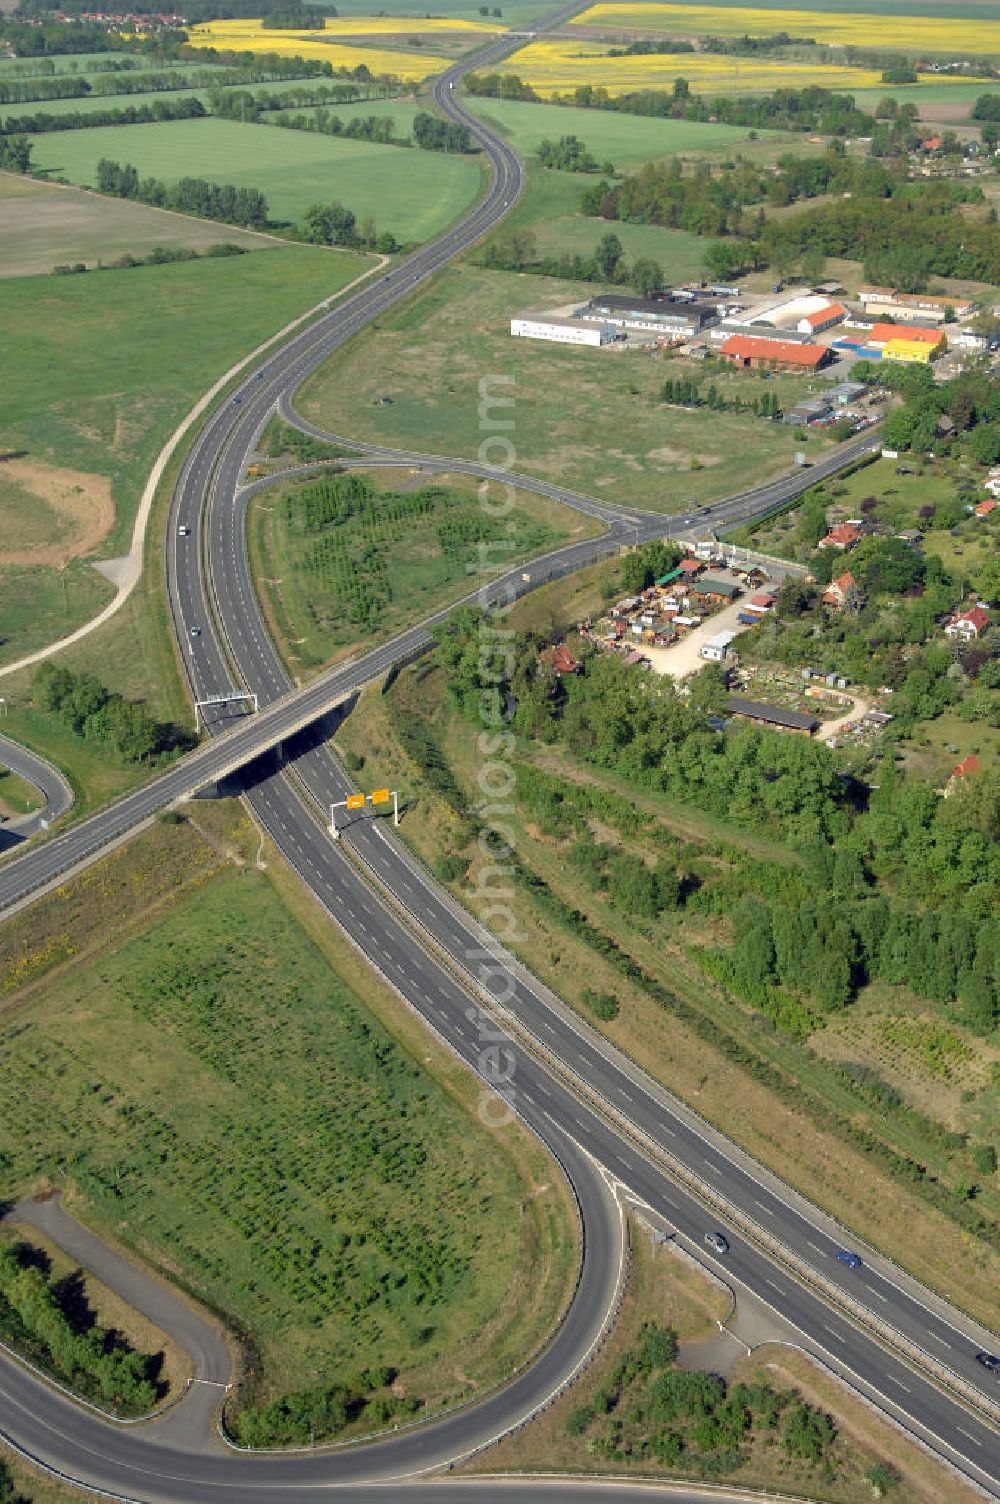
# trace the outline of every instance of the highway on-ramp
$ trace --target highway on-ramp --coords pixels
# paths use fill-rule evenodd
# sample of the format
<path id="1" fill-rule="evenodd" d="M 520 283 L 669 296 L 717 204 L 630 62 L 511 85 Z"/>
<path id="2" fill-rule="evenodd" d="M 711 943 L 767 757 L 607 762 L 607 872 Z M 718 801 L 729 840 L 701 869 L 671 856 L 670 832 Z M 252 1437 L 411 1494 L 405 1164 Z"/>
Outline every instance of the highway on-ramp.
<path id="1" fill-rule="evenodd" d="M 301 753 L 291 770 L 265 771 L 246 795 L 258 821 L 351 941 L 458 1055 L 502 1095 L 557 1156 L 577 1194 L 584 1233 L 584 1256 L 577 1296 L 551 1344 L 502 1391 L 431 1424 L 359 1447 L 266 1458 L 215 1448 L 179 1448 L 153 1427 L 121 1428 L 78 1407 L 7 1360 L 0 1360 L 0 1429 L 26 1452 L 69 1477 L 125 1498 L 191 1504 L 243 1497 L 269 1501 L 377 1483 L 386 1498 L 410 1496 L 416 1474 L 461 1457 L 527 1416 L 573 1373 L 599 1337 L 618 1283 L 621 1228 L 606 1186 L 609 1176 L 698 1249 L 706 1226 L 724 1226 L 732 1251 L 714 1266 L 739 1289 L 751 1290 L 802 1333 L 802 1342 L 959 1471 L 1000 1498 L 1000 1444 L 988 1411 L 990 1395 L 973 1354 L 990 1336 L 873 1253 L 860 1271 L 847 1271 L 834 1256 L 844 1237 L 833 1224 L 651 1081 L 528 975 L 374 820 L 359 820 L 334 844 L 325 832 L 321 811 L 350 788 L 341 767 L 321 744 Z M 246 463 L 266 418 L 321 360 L 500 219 L 522 190 L 522 167 L 511 149 L 472 120 L 472 129 L 492 165 L 492 186 L 475 212 L 448 234 L 281 348 L 212 417 L 190 450 L 175 491 L 168 540 L 167 578 L 174 622 L 192 692 L 200 700 L 239 687 L 256 693 L 262 708 L 112 809 L 0 870 L 0 908 L 11 906 L 76 860 L 84 860 L 171 801 L 285 735 L 427 643 L 422 626 L 296 692 L 267 634 L 252 587 L 244 532 Z M 574 568 L 623 541 L 662 535 L 676 525 L 635 513 L 629 522 L 613 518 L 610 537 L 571 546 L 530 567 L 533 578 Z M 710 509 L 709 523 L 735 521 L 778 504 L 807 482 L 795 476 Z M 517 1484 L 448 1484 L 448 1497 L 511 1498 Z M 451 86 L 468 62 L 439 79 L 435 93 L 443 112 L 470 121 Z M 979 1409 L 965 1407 L 938 1382 L 948 1379 L 978 1399 Z M 490 599 L 517 588 L 516 573 L 490 585 Z M 213 733 L 232 723 L 232 712 L 207 710 Z M 475 59 L 477 67 L 504 54 L 499 44 Z M 506 1037 L 496 1053 L 491 1047 L 499 1014 Z M 618 1499 L 634 1496 L 629 1485 L 616 1485 Z"/>

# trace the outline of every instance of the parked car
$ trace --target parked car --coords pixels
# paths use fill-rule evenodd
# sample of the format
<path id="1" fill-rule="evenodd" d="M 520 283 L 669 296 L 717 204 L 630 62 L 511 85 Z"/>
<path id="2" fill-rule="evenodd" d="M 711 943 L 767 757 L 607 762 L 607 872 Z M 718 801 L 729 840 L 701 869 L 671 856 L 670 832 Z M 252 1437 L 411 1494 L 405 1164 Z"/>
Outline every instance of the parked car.
<path id="1" fill-rule="evenodd" d="M 704 1234 L 704 1241 L 706 1245 L 719 1255 L 726 1255 L 730 1250 L 730 1246 L 726 1237 L 720 1232 L 712 1230 L 708 1231 Z"/>
<path id="2" fill-rule="evenodd" d="M 857 1253 L 849 1250 L 841 1249 L 836 1252 L 836 1258 L 841 1262 L 851 1269 L 859 1269 L 862 1265 L 862 1260 Z"/>

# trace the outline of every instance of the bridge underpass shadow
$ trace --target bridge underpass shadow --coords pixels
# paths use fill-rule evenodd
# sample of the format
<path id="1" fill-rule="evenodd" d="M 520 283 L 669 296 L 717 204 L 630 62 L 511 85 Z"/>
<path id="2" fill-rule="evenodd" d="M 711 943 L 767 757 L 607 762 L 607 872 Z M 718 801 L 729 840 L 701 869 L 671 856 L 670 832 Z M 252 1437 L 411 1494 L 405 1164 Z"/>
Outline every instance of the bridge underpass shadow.
<path id="1" fill-rule="evenodd" d="M 357 704 L 360 695 L 355 693 L 348 699 L 272 749 L 254 758 L 237 771 L 199 790 L 195 797 L 201 799 L 237 798 L 252 791 L 303 756 L 328 742 Z"/>
<path id="2" fill-rule="evenodd" d="M 12 849 L 24 843 L 27 837 L 19 831 L 7 828 L 0 823 L 0 854 Z"/>

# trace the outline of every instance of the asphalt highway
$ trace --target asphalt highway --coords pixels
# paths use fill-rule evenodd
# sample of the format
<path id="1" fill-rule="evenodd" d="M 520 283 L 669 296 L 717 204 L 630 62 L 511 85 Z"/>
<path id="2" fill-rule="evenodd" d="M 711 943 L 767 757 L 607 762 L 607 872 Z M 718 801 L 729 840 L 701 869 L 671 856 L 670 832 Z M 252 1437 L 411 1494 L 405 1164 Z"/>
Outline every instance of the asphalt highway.
<path id="1" fill-rule="evenodd" d="M 930 1376 L 936 1364 L 988 1400 L 991 1381 L 974 1362 L 975 1347 L 994 1340 L 879 1257 L 866 1253 L 863 1270 L 847 1271 L 833 1256 L 846 1235 L 645 1077 L 502 952 L 470 915 L 441 891 L 377 820 L 358 820 L 333 844 L 317 813 L 350 790 L 344 773 L 323 744 L 303 750 L 289 770 L 264 768 L 246 796 L 259 822 L 345 934 L 457 1055 L 502 1095 L 557 1156 L 578 1196 L 585 1254 L 576 1299 L 552 1344 L 499 1393 L 437 1422 L 362 1447 L 297 1456 L 253 1458 L 223 1450 L 177 1448 L 149 1427 L 122 1429 L 83 1411 L 0 1356 L 0 1429 L 33 1456 L 71 1478 L 133 1500 L 193 1504 L 245 1496 L 269 1502 L 377 1482 L 389 1499 L 412 1493 L 414 1474 L 461 1457 L 527 1416 L 572 1374 L 600 1335 L 618 1281 L 621 1225 L 596 1164 L 659 1216 L 737 1288 L 751 1291 L 801 1331 L 803 1343 L 969 1477 L 1000 1498 L 1000 1443 L 995 1425 L 942 1391 Z M 283 346 L 212 417 L 190 450 L 175 491 L 168 541 L 167 578 L 174 624 L 193 695 L 200 700 L 238 687 L 257 693 L 262 709 L 254 718 L 210 707 L 205 712 L 214 737 L 152 785 L 0 870 L 0 908 L 11 905 L 76 861 L 84 860 L 163 806 L 300 727 L 321 711 L 427 645 L 421 626 L 296 692 L 263 625 L 250 577 L 244 529 L 246 464 L 268 415 L 340 344 L 498 221 L 523 190 L 522 167 L 514 152 L 472 121 L 494 176 L 485 198 L 459 226 Z M 572 545 L 528 566 L 533 583 L 577 567 L 612 547 L 686 526 L 634 513 L 602 539 Z M 819 466 L 697 514 L 701 526 L 723 525 L 770 509 L 824 473 Z M 839 1296 L 926 1355 L 906 1362 L 847 1316 Z M 491 954 L 490 987 L 481 1000 L 500 994 L 510 1036 L 496 1040 L 496 1025 L 473 1002 L 485 952 Z M 518 1484 L 447 1485 L 450 1498 L 515 1498 Z M 444 113 L 471 121 L 451 88 L 466 61 L 439 79 L 435 96 Z M 723 1227 L 732 1247 L 723 1261 L 705 1251 L 702 1234 L 709 1227 Z M 489 598 L 501 599 L 522 585 L 519 570 L 489 584 Z M 544 493 L 591 511 L 602 504 L 548 487 Z M 476 56 L 477 69 L 503 56 L 507 42 Z M 615 1498 L 630 1500 L 636 1490 L 618 1484 Z M 516 484 L 540 491 L 544 484 L 519 476 Z"/>

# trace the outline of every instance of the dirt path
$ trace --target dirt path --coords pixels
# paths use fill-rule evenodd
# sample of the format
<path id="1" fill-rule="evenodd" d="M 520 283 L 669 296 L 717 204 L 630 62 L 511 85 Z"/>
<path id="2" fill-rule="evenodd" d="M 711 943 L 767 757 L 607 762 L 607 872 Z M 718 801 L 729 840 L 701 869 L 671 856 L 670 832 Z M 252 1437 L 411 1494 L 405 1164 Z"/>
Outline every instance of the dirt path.
<path id="1" fill-rule="evenodd" d="M 868 712 L 871 707 L 869 702 L 857 696 L 853 701 L 851 707 L 845 710 L 843 714 L 833 721 L 823 723 L 816 735 L 816 741 L 828 742 L 838 734 L 848 722 L 856 722 L 862 719 Z"/>
<path id="2" fill-rule="evenodd" d="M 285 337 L 329 302 L 329 298 L 325 298 L 274 334 L 226 371 L 192 408 L 174 431 L 156 459 L 146 483 L 136 518 L 129 552 L 123 561 L 112 561 L 118 566 L 113 573 L 118 587 L 116 596 L 98 615 L 65 637 L 0 668 L 0 678 L 47 659 L 62 650 L 83 639 L 102 626 L 118 612 L 135 588 L 142 574 L 146 533 L 156 493 L 167 466 L 185 435 L 234 376 L 253 364 L 263 352 Z M 380 271 L 389 258 L 382 256 L 378 262 L 336 292 L 339 298 Z"/>

